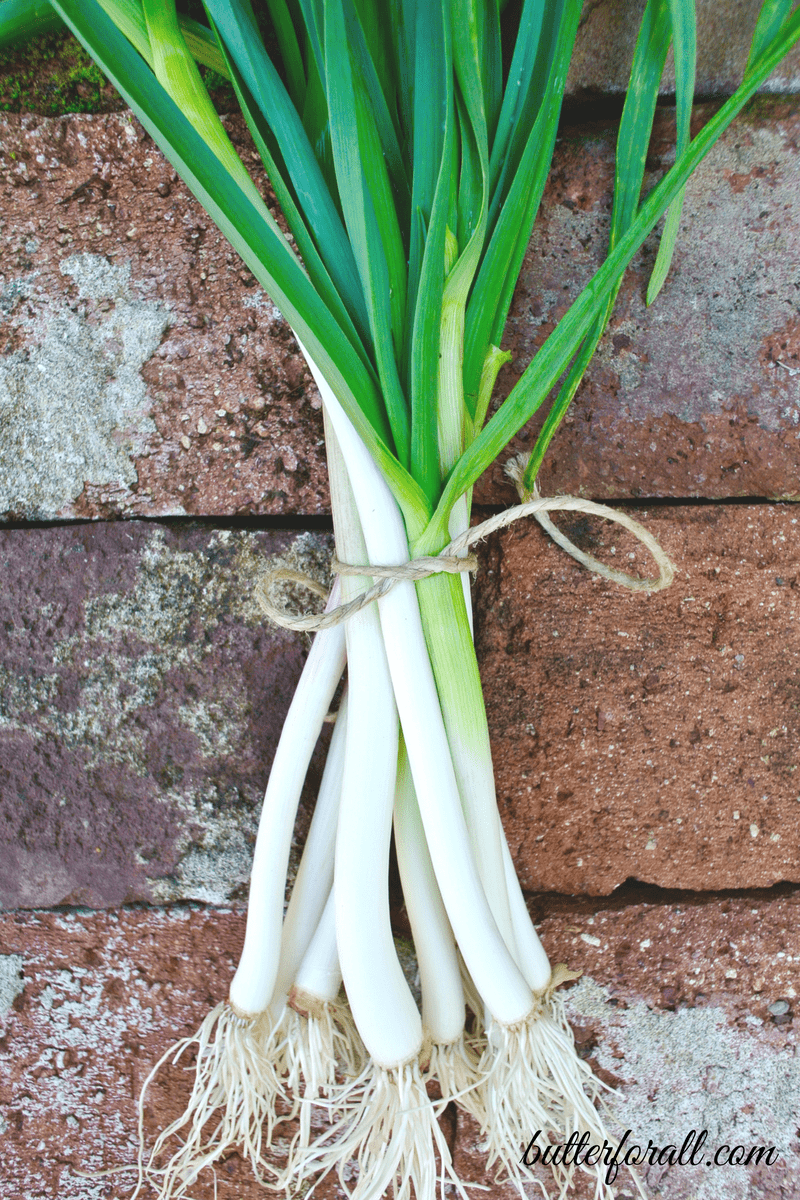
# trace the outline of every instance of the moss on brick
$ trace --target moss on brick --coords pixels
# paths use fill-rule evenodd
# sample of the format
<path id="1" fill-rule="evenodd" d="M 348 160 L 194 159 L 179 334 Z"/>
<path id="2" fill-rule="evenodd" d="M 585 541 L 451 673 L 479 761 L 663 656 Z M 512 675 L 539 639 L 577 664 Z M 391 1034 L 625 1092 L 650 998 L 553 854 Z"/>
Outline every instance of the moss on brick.
<path id="1" fill-rule="evenodd" d="M 57 116 L 69 112 L 104 113 L 124 110 L 126 105 L 113 86 L 108 82 L 100 69 L 71 34 L 63 30 L 0 50 L 0 111 L 27 112 L 45 116 Z M 218 113 L 230 113 L 238 108 L 233 88 L 227 80 L 213 71 L 200 68 Z"/>
<path id="2" fill-rule="evenodd" d="M 50 117 L 69 112 L 100 112 L 119 111 L 125 107 L 124 102 L 74 37 L 65 31 L 42 36 L 0 51 L 0 110 L 14 112 L 30 112 Z"/>

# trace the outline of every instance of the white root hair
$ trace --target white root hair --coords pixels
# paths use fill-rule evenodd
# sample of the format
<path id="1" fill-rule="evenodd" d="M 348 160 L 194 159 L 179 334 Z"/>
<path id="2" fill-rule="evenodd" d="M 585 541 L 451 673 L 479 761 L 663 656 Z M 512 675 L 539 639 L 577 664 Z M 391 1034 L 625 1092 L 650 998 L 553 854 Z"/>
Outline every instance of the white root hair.
<path id="1" fill-rule="evenodd" d="M 496 1163 L 524 1195 L 523 1184 L 535 1184 L 547 1194 L 543 1184 L 520 1156 L 537 1129 L 541 1132 L 540 1150 L 550 1141 L 563 1145 L 574 1133 L 578 1138 L 587 1131 L 593 1145 L 617 1145 L 605 1126 L 603 1116 L 595 1105 L 602 1104 L 601 1089 L 606 1088 L 578 1056 L 560 997 L 552 995 L 555 985 L 575 975 L 560 964 L 555 969 L 549 987 L 537 995 L 537 1004 L 527 1019 L 510 1027 L 494 1022 L 488 1030 L 482 1065 L 485 1074 L 475 1094 L 489 1169 Z M 594 1176 L 594 1200 L 613 1200 L 614 1193 L 605 1180 L 607 1168 L 601 1159 L 595 1167 L 579 1164 L 577 1169 Z M 575 1164 L 549 1163 L 560 1200 L 564 1200 L 571 1186 L 576 1168 Z"/>
<path id="2" fill-rule="evenodd" d="M 311 1123 L 315 1108 L 323 1108 L 329 1113 L 342 1114 L 342 1098 L 350 1092 L 352 1082 L 363 1070 L 367 1056 L 348 1006 L 338 1001 L 324 1001 L 293 989 L 282 1020 L 286 1034 L 282 1066 L 285 1087 L 292 1099 L 292 1111 L 289 1117 L 299 1117 L 298 1129 L 289 1148 L 287 1164 L 281 1177 L 283 1187 L 288 1185 L 295 1172 L 295 1160 L 304 1155 L 311 1142 Z"/>
<path id="3" fill-rule="evenodd" d="M 131 1200 L 135 1200 L 146 1177 L 156 1190 L 159 1200 L 181 1200 L 203 1169 L 212 1165 L 227 1150 L 236 1147 L 249 1161 L 258 1180 L 269 1187 L 264 1171 L 278 1174 L 264 1158 L 263 1149 L 271 1143 L 276 1124 L 282 1119 L 276 1110 L 288 1099 L 280 1075 L 284 1033 L 280 1025 L 271 1027 L 267 1012 L 253 1017 L 241 1015 L 226 1001 L 219 1004 L 208 1014 L 195 1034 L 180 1040 L 165 1052 L 149 1073 L 139 1098 L 139 1181 Z M 183 1113 L 158 1135 L 146 1165 L 144 1161 L 144 1106 L 147 1089 L 166 1061 L 176 1064 L 185 1051 L 196 1045 L 197 1059 L 191 1096 Z M 163 1167 L 156 1164 L 173 1136 L 183 1142 Z"/>
<path id="4" fill-rule="evenodd" d="M 424 1075 L 425 1081 L 434 1080 L 438 1083 L 442 1099 L 437 1102 L 439 1114 L 452 1101 L 479 1120 L 483 1118 L 483 1106 L 479 1089 L 483 1078 L 482 1052 L 484 1048 L 484 1042 L 463 1033 L 455 1041 L 445 1044 L 435 1042 L 428 1043 L 430 1056 Z"/>
<path id="5" fill-rule="evenodd" d="M 352 1200 L 381 1200 L 390 1190 L 395 1200 L 410 1200 L 414 1197 L 434 1197 L 437 1189 L 444 1200 L 446 1184 L 453 1185 L 463 1200 L 470 1199 L 453 1166 L 449 1147 L 437 1120 L 436 1107 L 427 1094 L 424 1075 L 416 1059 L 396 1067 L 384 1068 L 371 1061 L 338 1099 L 332 1125 L 297 1158 L 293 1187 L 303 1190 L 311 1178 L 317 1177 L 306 1196 L 333 1170 L 337 1171 L 339 1183 Z M 358 1174 L 353 1186 L 347 1176 L 353 1168 Z"/>

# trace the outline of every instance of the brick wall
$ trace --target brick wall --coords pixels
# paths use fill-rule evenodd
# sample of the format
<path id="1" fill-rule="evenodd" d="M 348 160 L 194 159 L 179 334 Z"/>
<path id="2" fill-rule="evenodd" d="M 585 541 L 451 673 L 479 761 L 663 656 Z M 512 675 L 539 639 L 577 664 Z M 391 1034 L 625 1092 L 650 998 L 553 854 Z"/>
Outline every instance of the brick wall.
<path id="1" fill-rule="evenodd" d="M 24 111 L 0 117 L 0 818 L 0 1022 L 4 1027 L 0 1105 L 6 1197 L 96 1199 L 124 1184 L 80 1175 L 133 1161 L 136 1096 L 152 1061 L 225 993 L 237 958 L 255 822 L 282 720 L 308 645 L 263 624 L 252 592 L 267 563 L 289 563 L 324 579 L 331 544 L 319 398 L 284 321 L 135 121 L 125 112 L 44 116 Z M 610 330 L 542 471 L 542 489 L 625 503 L 651 528 L 679 568 L 674 585 L 656 596 L 631 595 L 586 574 L 533 527 L 518 525 L 486 543 L 475 588 L 477 637 L 493 741 L 500 807 L 516 865 L 550 956 L 585 972 L 568 997 L 580 1051 L 613 1087 L 622 1126 L 663 1146 L 705 1127 L 711 1144 L 775 1144 L 781 1153 L 774 1167 L 651 1167 L 645 1181 L 664 1200 L 800 1196 L 796 1007 L 800 728 L 799 552 L 795 511 L 800 463 L 800 105 L 797 55 L 755 100 L 691 181 L 673 272 L 655 307 L 642 302 L 655 242 L 648 241 L 627 276 Z M 604 2 L 587 8 L 553 171 L 512 309 L 498 397 L 504 396 L 604 252 L 613 172 L 613 124 L 603 119 L 624 76 L 628 7 Z M 701 8 L 701 94 L 724 95 L 742 69 L 750 2 Z M 580 517 L 560 522 L 582 548 L 646 571 L 648 563 L 628 537 Z M 145 1118 L 151 1132 L 174 1111 L 183 1082 L 177 1069 L 158 1084 Z M 258 1194 L 235 1155 L 218 1168 L 219 1200 Z M 462 1117 L 450 1134 L 466 1176 L 482 1179 L 474 1129 Z M 479 507 L 512 501 L 500 462 L 476 488 Z M 661 110 L 648 164 L 654 173 L 669 161 L 672 113 Z M 318 749 L 294 844 L 301 846 L 325 749 Z M 242 122 L 229 119 L 232 139 L 248 154 Z M 530 445 L 537 424 L 520 433 L 515 449 Z M 211 1177 L 193 1194 L 214 1196 Z M 714 108 L 698 105 L 698 126 Z"/>

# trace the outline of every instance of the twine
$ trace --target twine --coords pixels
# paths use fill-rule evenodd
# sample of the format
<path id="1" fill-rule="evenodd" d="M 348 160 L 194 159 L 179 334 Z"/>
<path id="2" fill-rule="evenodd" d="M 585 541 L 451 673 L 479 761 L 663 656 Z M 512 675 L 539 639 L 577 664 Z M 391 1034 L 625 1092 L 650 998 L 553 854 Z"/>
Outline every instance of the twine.
<path id="1" fill-rule="evenodd" d="M 264 614 L 277 625 L 294 631 L 316 632 L 336 626 L 388 593 L 401 579 L 419 580 L 438 573 L 459 573 L 466 570 L 477 571 L 477 556 L 456 557 L 443 554 L 438 556 L 422 557 L 405 564 L 393 566 L 343 564 L 334 558 L 331 564 L 332 575 L 369 576 L 380 580 L 357 597 L 328 611 L 318 614 L 293 615 L 270 599 L 269 590 L 278 582 L 295 582 L 327 600 L 330 592 L 311 577 L 287 568 L 276 568 L 265 573 L 256 585 L 256 599 Z"/>
<path id="2" fill-rule="evenodd" d="M 338 625 L 385 595 L 401 580 L 417 581 L 439 573 L 476 572 L 478 558 L 469 549 L 490 534 L 532 515 L 557 545 L 592 573 L 634 591 L 657 592 L 669 586 L 674 579 L 675 567 L 652 534 L 643 526 L 625 513 L 591 501 L 571 496 L 542 498 L 535 483 L 533 494 L 526 492 L 522 482 L 526 457 L 509 461 L 505 470 L 516 486 L 522 502 L 470 528 L 452 541 L 439 555 L 422 557 L 400 565 L 346 564 L 334 559 L 331 565 L 332 575 L 369 576 L 378 581 L 354 599 L 321 614 L 293 615 L 270 599 L 269 591 L 277 582 L 295 582 L 327 600 L 329 592 L 308 575 L 286 568 L 277 568 L 266 573 L 256 586 L 256 598 L 264 614 L 278 626 L 295 631 L 316 632 Z M 607 566 L 578 548 L 553 523 L 546 514 L 555 511 L 575 512 L 604 518 L 629 530 L 649 551 L 659 571 L 657 579 L 636 577 Z"/>

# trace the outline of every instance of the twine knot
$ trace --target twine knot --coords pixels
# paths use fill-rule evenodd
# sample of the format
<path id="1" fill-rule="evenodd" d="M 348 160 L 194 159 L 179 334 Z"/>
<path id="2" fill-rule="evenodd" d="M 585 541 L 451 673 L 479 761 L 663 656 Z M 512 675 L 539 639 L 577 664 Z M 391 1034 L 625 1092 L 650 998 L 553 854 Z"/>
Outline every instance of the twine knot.
<path id="1" fill-rule="evenodd" d="M 421 557 L 400 565 L 346 564 L 334 559 L 331 565 L 331 574 L 370 577 L 377 581 L 357 597 L 319 614 L 294 615 L 272 601 L 269 592 L 277 582 L 292 582 L 301 585 L 327 600 L 330 593 L 312 577 L 288 568 L 277 568 L 265 573 L 256 587 L 256 598 L 264 614 L 278 626 L 295 631 L 316 632 L 338 625 L 385 595 L 402 580 L 417 581 L 438 573 L 477 572 L 478 562 L 470 548 L 491 534 L 527 516 L 533 516 L 556 544 L 592 573 L 631 590 L 655 593 L 669 586 L 674 578 L 675 567 L 657 541 L 644 526 L 625 513 L 601 504 L 571 496 L 542 498 L 535 483 L 532 494 L 525 489 L 522 481 L 527 458 L 520 456 L 506 464 L 505 472 L 515 484 L 521 503 L 502 512 L 467 530 L 452 541 L 439 555 Z M 635 577 L 605 565 L 575 546 L 546 514 L 555 511 L 568 511 L 601 517 L 625 527 L 648 549 L 660 573 L 656 579 Z"/>

